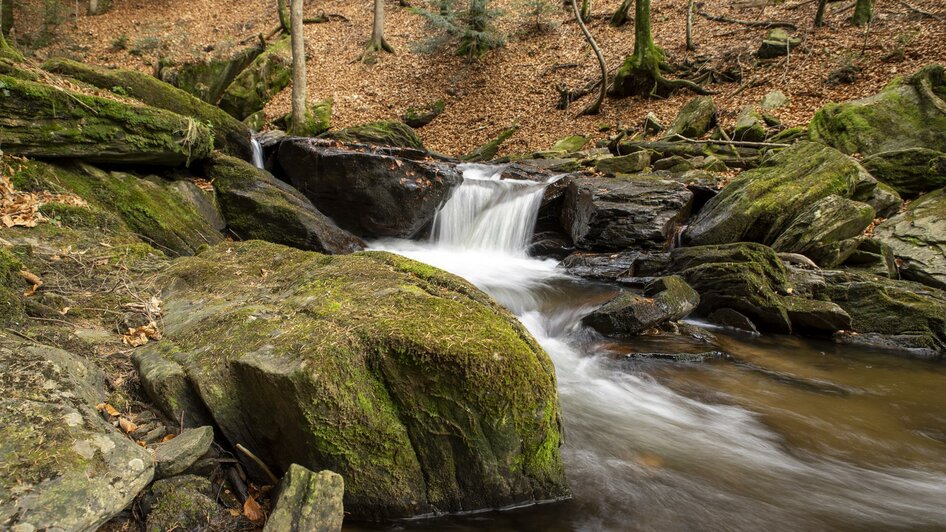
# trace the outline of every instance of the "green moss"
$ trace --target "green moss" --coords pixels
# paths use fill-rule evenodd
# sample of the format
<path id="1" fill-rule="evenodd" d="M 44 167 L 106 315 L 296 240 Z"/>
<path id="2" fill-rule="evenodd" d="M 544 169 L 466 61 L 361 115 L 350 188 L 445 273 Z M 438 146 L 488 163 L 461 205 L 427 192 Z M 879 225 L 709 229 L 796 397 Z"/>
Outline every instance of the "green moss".
<path id="1" fill-rule="evenodd" d="M 380 121 L 329 132 L 321 136 L 334 139 L 344 143 L 360 143 L 410 148 L 425 150 L 423 143 L 414 130 L 402 122 L 398 121 Z"/>
<path id="2" fill-rule="evenodd" d="M 49 203 L 41 206 L 39 212 L 54 223 L 58 223 L 70 227 L 109 230 L 120 227 L 123 223 L 120 219 L 113 215 L 96 208 L 91 208 L 87 206 L 79 206 L 57 203 Z"/>
<path id="3" fill-rule="evenodd" d="M 329 130 L 331 126 L 331 120 L 333 104 L 333 99 L 325 99 L 317 102 L 313 105 L 307 107 L 306 112 L 306 116 L 302 128 L 298 131 L 292 130 L 292 113 L 285 115 L 282 120 L 282 124 L 286 127 L 289 134 L 300 136 L 316 136 Z"/>
<path id="4" fill-rule="evenodd" d="M 219 106 L 225 111 L 240 121 L 262 109 L 269 100 L 290 84 L 291 78 L 291 59 L 290 40 L 288 35 L 269 46 L 266 50 L 255 58 L 228 86 L 220 99 Z"/>
<path id="5" fill-rule="evenodd" d="M 501 146 L 518 131 L 519 127 L 517 124 L 503 130 L 497 137 L 478 147 L 469 153 L 460 158 L 465 161 L 476 162 L 488 161 L 494 159 L 498 153 Z"/>
<path id="6" fill-rule="evenodd" d="M 248 47 L 243 48 L 231 54 L 217 54 L 213 57 L 206 59 L 178 65 L 165 63 L 161 65 L 159 75 L 161 79 L 190 94 L 210 104 L 217 104 L 226 89 L 241 72 L 245 69 L 263 52 L 263 48 L 258 45 Z"/>

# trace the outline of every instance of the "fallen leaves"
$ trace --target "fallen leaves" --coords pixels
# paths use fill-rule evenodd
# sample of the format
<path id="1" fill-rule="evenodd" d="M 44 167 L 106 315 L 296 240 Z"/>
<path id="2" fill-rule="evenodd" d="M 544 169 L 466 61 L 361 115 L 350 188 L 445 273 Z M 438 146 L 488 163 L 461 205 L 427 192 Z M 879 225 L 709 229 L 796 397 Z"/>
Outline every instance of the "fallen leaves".
<path id="1" fill-rule="evenodd" d="M 120 428 L 127 434 L 132 433 L 138 429 L 138 425 L 131 421 L 121 416 L 118 421 Z"/>
<path id="2" fill-rule="evenodd" d="M 134 328 L 129 328 L 127 333 L 122 336 L 122 342 L 131 347 L 139 347 L 145 345 L 151 340 L 160 340 L 162 336 L 155 321 L 151 321 L 147 324 Z"/>
<path id="3" fill-rule="evenodd" d="M 77 196 L 70 194 L 55 194 L 47 192 L 25 192 L 15 190 L 9 176 L 15 171 L 12 167 L 5 165 L 0 165 L 0 224 L 6 228 L 15 227 L 35 227 L 40 223 L 49 221 L 38 211 L 43 204 L 56 203 L 84 207 L 88 206 L 86 202 Z"/>
<path id="4" fill-rule="evenodd" d="M 259 504 L 252 495 L 249 495 L 246 500 L 243 506 L 243 515 L 249 520 L 254 522 L 262 520 L 264 516 L 262 509 Z"/>
<path id="5" fill-rule="evenodd" d="M 107 413 L 110 417 L 116 417 L 120 415 L 120 412 L 111 405 L 103 402 L 104 403 L 99 403 L 96 407 L 98 411 Z"/>
<path id="6" fill-rule="evenodd" d="M 21 277 L 31 284 L 31 288 L 24 292 L 23 295 L 25 297 L 30 297 L 44 284 L 40 277 L 27 270 L 21 270 L 19 273 Z"/>

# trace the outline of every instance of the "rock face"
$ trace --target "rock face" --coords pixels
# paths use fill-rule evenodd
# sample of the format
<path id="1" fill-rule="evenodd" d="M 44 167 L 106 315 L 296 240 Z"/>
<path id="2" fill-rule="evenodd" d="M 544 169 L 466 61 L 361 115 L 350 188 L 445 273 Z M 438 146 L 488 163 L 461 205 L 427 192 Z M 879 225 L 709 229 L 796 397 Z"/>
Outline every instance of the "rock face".
<path id="1" fill-rule="evenodd" d="M 675 321 L 685 317 L 696 308 L 700 300 L 700 295 L 679 276 L 670 276 L 659 278 L 646 286 L 643 295 L 626 292 L 621 294 L 584 318 L 582 322 L 605 335 L 618 336 L 635 335 L 670 321 Z"/>
<path id="2" fill-rule="evenodd" d="M 344 514 L 343 500 L 344 490 L 344 481 L 341 476 L 330 471 L 323 471 L 316 473 L 296 464 L 292 464 L 281 482 L 277 499 L 272 513 L 267 520 L 264 532 L 300 531 L 329 532 L 341 530 Z"/>
<path id="3" fill-rule="evenodd" d="M 269 174 L 244 161 L 218 154 L 205 167 L 206 175 L 212 180 L 228 225 L 239 236 L 246 239 L 261 239 L 302 249 L 335 254 L 349 253 L 363 249 L 366 245 L 359 238 L 338 227 L 333 221 L 317 210 L 313 204 L 297 190 Z"/>
<path id="4" fill-rule="evenodd" d="M 880 224 L 875 231 L 876 237 L 882 242 L 890 246 L 893 252 L 901 261 L 901 274 L 904 278 L 946 290 L 946 188 L 923 196 L 911 203 L 906 211 Z"/>
<path id="5" fill-rule="evenodd" d="M 912 76 L 894 81 L 878 94 L 859 100 L 838 104 L 828 104 L 815 115 L 810 126 L 810 135 L 812 139 L 835 147 L 844 153 L 868 155 L 910 148 L 926 148 L 942 152 L 946 150 L 946 103 L 943 95 L 946 90 L 946 76 L 943 65 L 930 65 Z"/>
<path id="6" fill-rule="evenodd" d="M 862 163 L 865 169 L 869 171 L 874 177 L 893 188 L 896 192 L 904 196 L 913 197 L 939 188 L 946 187 L 946 153 L 925 148 L 909 148 L 905 149 L 878 153 L 865 158 Z"/>
<path id="7" fill-rule="evenodd" d="M 423 143 L 411 127 L 399 121 L 382 121 L 328 132 L 322 137 L 336 140 L 348 144 L 364 144 L 408 148 L 419 150 L 425 150 Z"/>
<path id="8" fill-rule="evenodd" d="M 0 100 L 0 143 L 6 153 L 43 158 L 76 158 L 94 162 L 129 164 L 181 165 L 204 158 L 212 151 L 213 139 L 209 128 L 197 120 L 164 110 L 124 103 L 114 100 L 80 94 L 43 84 L 0 75 L 0 86 L 3 96 Z"/>
<path id="9" fill-rule="evenodd" d="M 43 68 L 48 71 L 73 78 L 102 89 L 133 98 L 153 107 L 170 111 L 186 117 L 192 117 L 211 126 L 213 131 L 213 140 L 215 147 L 233 155 L 249 160 L 252 156 L 251 133 L 247 127 L 220 109 L 151 76 L 140 72 L 127 70 L 113 70 L 62 59 L 45 62 Z"/>
<path id="10" fill-rule="evenodd" d="M 174 64 L 162 62 L 158 75 L 160 79 L 210 104 L 216 105 L 227 88 L 240 73 L 246 68 L 264 51 L 259 44 L 239 49 L 234 52 L 227 50 L 220 52 L 215 49 L 211 57 L 186 63 Z"/>
<path id="11" fill-rule="evenodd" d="M 328 215 L 343 228 L 365 237 L 412 237 L 428 225 L 453 188 L 463 180 L 460 175 L 451 165 L 402 158 L 396 150 L 389 155 L 333 146 L 328 141 L 290 137 L 283 140 L 278 146 L 277 161 L 282 172 L 294 186 L 309 198 L 318 209 Z"/>
<path id="12" fill-rule="evenodd" d="M 95 405 L 105 400 L 105 378 L 101 371 L 86 361 L 62 350 L 17 340 L 0 332 L 0 450 L 0 523 L 12 530 L 94 530 L 123 510 L 152 479 L 154 467 L 148 452 L 109 425 L 96 410 Z"/>
<path id="13" fill-rule="evenodd" d="M 717 106 L 711 96 L 696 96 L 679 111 L 678 115 L 667 131 L 667 137 L 671 138 L 675 135 L 680 135 L 689 138 L 698 138 L 704 135 L 716 124 L 717 112 Z"/>
<path id="14" fill-rule="evenodd" d="M 275 470 L 288 470 L 291 464 L 336 471 L 346 479 L 345 507 L 352 517 L 363 519 L 411 516 L 430 512 L 492 508 L 559 497 L 568 493 L 558 449 L 561 439 L 554 370 L 550 360 L 519 322 L 471 284 L 428 266 L 383 252 L 330 257 L 257 241 L 215 247 L 197 256 L 177 261 L 159 281 L 166 286 L 164 339 L 154 347 L 182 369 L 227 441 L 247 445 Z"/>
<path id="15" fill-rule="evenodd" d="M 578 249 L 604 251 L 618 251 L 630 248 L 655 250 L 666 248 L 679 223 L 688 215 L 694 195 L 683 184 L 651 177 L 608 178 L 577 178 L 570 183 L 566 193 L 561 218 L 562 226 L 568 231 Z"/>
<path id="16" fill-rule="evenodd" d="M 775 241 L 771 246 L 777 251 L 803 254 L 816 262 L 819 266 L 830 268 L 840 265 L 857 247 L 857 241 L 849 240 L 861 235 L 874 219 L 874 209 L 869 204 L 849 200 L 836 195 L 830 195 L 816 202 L 798 216 L 792 223 Z"/>
<path id="17" fill-rule="evenodd" d="M 264 52 L 256 57 L 229 85 L 220 99 L 219 106 L 225 111 L 240 121 L 262 109 L 269 100 L 287 86 L 291 80 L 291 56 L 290 39 L 288 35 L 269 46 Z"/>
<path id="18" fill-rule="evenodd" d="M 764 166 L 742 173 L 704 206 L 700 213 L 690 224 L 683 236 L 684 241 L 692 245 L 722 244 L 731 242 L 750 241 L 771 244 L 803 213 L 820 200 L 833 194 L 842 198 L 867 199 L 877 183 L 857 162 L 834 149 L 817 143 L 800 142 L 776 155 Z"/>

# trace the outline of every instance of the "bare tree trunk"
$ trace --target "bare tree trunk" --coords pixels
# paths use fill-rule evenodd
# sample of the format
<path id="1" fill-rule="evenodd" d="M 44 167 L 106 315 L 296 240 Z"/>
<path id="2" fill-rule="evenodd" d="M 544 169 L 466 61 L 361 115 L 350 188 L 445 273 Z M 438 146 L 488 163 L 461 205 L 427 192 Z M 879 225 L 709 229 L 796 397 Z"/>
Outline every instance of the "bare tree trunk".
<path id="1" fill-rule="evenodd" d="M 872 12 L 873 0 L 857 0 L 853 16 L 851 20 L 852 25 L 862 26 L 871 22 L 872 18 Z"/>
<path id="2" fill-rule="evenodd" d="M 610 23 L 612 26 L 619 27 L 627 23 L 628 19 L 628 14 L 632 0 L 623 0 L 620 5 L 613 14 L 611 18 Z"/>
<path id="3" fill-rule="evenodd" d="M 688 51 L 692 51 L 696 49 L 696 48 L 693 42 L 692 34 L 693 18 L 693 14 L 694 0 L 689 0 L 687 8 L 686 27 L 686 48 Z"/>
<path id="4" fill-rule="evenodd" d="M 383 51 L 393 53 L 395 49 L 384 39 L 384 0 L 374 0 L 374 19 L 373 23 L 372 36 L 367 48 L 368 52 L 375 51 L 373 52 Z"/>
<path id="5" fill-rule="evenodd" d="M 307 88 L 305 50 L 303 0 L 291 0 L 291 36 L 292 58 L 292 94 L 291 98 L 292 110 L 290 132 L 300 134 L 304 131 L 307 115 L 306 103 L 307 97 Z"/>
<path id="6" fill-rule="evenodd" d="M 586 40 L 594 51 L 601 71 L 602 77 L 599 94 L 596 100 L 581 111 L 580 115 L 598 114 L 606 93 L 608 85 L 608 73 L 605 60 L 601 50 L 585 24 L 580 13 L 576 0 L 571 0 L 573 11 L 577 21 Z"/>
<path id="7" fill-rule="evenodd" d="M 824 16 L 826 8 L 827 0 L 819 0 L 818 8 L 816 14 L 814 25 L 816 27 L 822 27 L 824 24 Z"/>
<path id="8" fill-rule="evenodd" d="M 3 36 L 9 35 L 13 24 L 13 7 L 12 0 L 0 0 L 0 34 L 5 35 Z"/>

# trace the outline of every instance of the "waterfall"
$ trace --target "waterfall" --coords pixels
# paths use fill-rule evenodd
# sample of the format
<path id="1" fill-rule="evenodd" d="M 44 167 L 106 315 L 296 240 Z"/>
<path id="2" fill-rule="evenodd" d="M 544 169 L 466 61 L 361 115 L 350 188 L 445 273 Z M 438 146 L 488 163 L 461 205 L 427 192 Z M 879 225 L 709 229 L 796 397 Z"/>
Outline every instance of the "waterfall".
<path id="1" fill-rule="evenodd" d="M 538 212 L 547 183 L 522 180 L 501 179 L 502 167 L 470 164 L 461 166 L 464 180 L 435 217 L 431 240 L 444 248 L 475 250 L 524 256 L 532 235 Z"/>
<path id="2" fill-rule="evenodd" d="M 252 162 L 257 168 L 264 169 L 264 162 L 263 151 L 261 145 L 258 140 L 254 136 L 251 140 L 252 152 Z"/>

